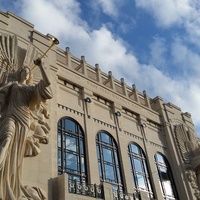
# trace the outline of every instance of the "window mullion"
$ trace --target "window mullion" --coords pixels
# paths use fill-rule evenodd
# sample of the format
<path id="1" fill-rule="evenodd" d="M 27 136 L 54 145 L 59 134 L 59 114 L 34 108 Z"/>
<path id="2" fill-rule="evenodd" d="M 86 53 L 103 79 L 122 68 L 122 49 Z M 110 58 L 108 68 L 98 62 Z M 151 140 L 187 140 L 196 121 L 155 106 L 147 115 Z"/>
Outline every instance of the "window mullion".
<path id="1" fill-rule="evenodd" d="M 61 169 L 63 174 L 65 170 L 65 166 L 64 168 L 65 165 L 64 156 L 64 145 L 63 144 L 64 140 L 63 125 L 63 119 L 61 122 Z"/>

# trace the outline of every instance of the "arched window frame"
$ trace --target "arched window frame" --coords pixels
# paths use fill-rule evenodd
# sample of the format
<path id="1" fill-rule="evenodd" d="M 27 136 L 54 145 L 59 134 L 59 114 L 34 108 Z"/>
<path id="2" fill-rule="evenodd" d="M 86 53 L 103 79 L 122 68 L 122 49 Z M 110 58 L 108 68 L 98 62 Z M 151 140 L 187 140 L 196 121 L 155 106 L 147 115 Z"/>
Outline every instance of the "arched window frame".
<path id="1" fill-rule="evenodd" d="M 117 145 L 113 137 L 108 132 L 104 131 L 99 131 L 96 136 L 96 142 L 97 154 L 98 164 L 100 179 L 101 182 L 105 182 L 104 181 L 109 183 L 112 184 L 114 190 L 123 191 L 123 185 L 121 173 L 121 169 L 119 159 L 118 150 Z M 112 178 L 109 177 L 109 173 L 108 171 L 109 167 L 111 169 L 113 169 L 112 174 Z M 108 155 L 109 153 L 110 155 L 110 156 Z"/>
<path id="2" fill-rule="evenodd" d="M 86 162 L 85 154 L 84 133 L 82 128 L 78 122 L 77 122 L 73 119 L 68 117 L 64 117 L 59 120 L 57 129 L 58 133 L 58 173 L 59 175 L 67 172 L 69 180 L 75 180 L 81 183 L 83 183 L 87 182 L 86 166 L 85 162 Z M 74 161 L 76 162 L 71 162 Z"/>
<path id="3" fill-rule="evenodd" d="M 159 176 L 159 180 L 163 195 L 166 200 L 177 200 L 178 198 L 178 196 L 174 180 L 172 173 L 171 168 L 168 161 L 164 155 L 162 153 L 158 152 L 157 152 L 154 157 L 157 170 L 158 176 Z M 166 172 L 168 173 L 163 173 L 162 175 L 162 172 Z M 165 181 L 166 178 L 169 181 Z"/>
<path id="4" fill-rule="evenodd" d="M 152 190 L 152 186 L 149 174 L 148 166 L 147 164 L 145 155 L 141 147 L 137 144 L 133 142 L 130 142 L 128 146 L 128 153 L 130 168 L 131 169 L 133 186 L 135 188 L 136 192 L 141 191 L 139 190 L 145 191 L 148 193 L 148 197 L 153 199 L 154 195 Z"/>

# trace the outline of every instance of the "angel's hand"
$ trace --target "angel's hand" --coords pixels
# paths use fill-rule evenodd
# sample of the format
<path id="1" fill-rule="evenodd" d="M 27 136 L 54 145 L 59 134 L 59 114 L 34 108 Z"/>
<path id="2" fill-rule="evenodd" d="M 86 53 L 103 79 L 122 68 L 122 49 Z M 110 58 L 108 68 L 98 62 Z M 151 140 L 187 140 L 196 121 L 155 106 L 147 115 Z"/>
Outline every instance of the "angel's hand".
<path id="1" fill-rule="evenodd" d="M 41 59 L 40 58 L 36 58 L 38 59 L 34 60 L 34 64 L 38 66 L 42 65 L 41 64 Z"/>

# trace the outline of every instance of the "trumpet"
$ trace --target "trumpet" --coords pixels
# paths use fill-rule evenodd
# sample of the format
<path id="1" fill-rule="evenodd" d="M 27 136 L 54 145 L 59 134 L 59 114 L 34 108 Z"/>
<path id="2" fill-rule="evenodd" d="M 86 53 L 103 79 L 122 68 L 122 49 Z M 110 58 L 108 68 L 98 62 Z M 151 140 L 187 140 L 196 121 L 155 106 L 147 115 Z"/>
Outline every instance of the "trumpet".
<path id="1" fill-rule="evenodd" d="M 43 58 L 47 53 L 54 45 L 58 45 L 59 44 L 59 40 L 57 38 L 53 37 L 51 37 L 52 41 L 52 43 L 49 47 L 43 54 L 39 59 Z"/>
<path id="2" fill-rule="evenodd" d="M 52 42 L 52 43 L 48 48 L 40 57 L 35 60 L 34 59 L 33 67 L 32 65 L 31 70 L 33 70 L 35 68 L 36 64 L 36 60 L 41 60 L 53 46 L 59 44 L 59 40 L 55 37 L 53 37 L 49 34 L 47 34 L 47 37 L 51 38 Z"/>

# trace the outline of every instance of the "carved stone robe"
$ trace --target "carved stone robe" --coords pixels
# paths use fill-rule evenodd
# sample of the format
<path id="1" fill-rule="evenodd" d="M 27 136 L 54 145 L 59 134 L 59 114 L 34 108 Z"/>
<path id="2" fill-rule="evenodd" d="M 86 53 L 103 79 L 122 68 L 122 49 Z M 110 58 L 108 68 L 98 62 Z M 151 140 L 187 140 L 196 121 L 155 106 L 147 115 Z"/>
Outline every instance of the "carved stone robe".
<path id="1" fill-rule="evenodd" d="M 7 87 L 0 89 L 0 93 L 3 93 L 5 96 L 5 103 L 3 107 L 3 114 L 0 120 L 0 200 L 11 200 L 34 199 L 28 191 L 22 184 L 22 168 L 24 155 L 26 147 L 27 136 L 30 128 L 30 124 L 31 118 L 30 109 L 40 102 L 52 98 L 52 94 L 50 88 L 44 86 L 44 82 L 42 80 L 34 86 L 22 85 L 17 82 Z"/>

